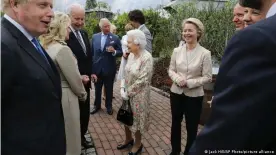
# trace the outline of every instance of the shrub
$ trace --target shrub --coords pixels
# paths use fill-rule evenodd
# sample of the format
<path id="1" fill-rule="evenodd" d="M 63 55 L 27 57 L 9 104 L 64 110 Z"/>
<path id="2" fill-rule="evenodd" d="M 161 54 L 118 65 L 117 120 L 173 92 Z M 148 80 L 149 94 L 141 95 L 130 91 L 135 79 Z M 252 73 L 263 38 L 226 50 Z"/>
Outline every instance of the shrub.
<path id="1" fill-rule="evenodd" d="M 88 34 L 89 39 L 91 39 L 93 34 L 96 33 L 100 32 L 99 25 L 98 27 L 99 20 L 96 16 L 96 13 L 88 13 L 90 14 L 86 14 L 85 23 L 84 29 L 85 29 Z"/>

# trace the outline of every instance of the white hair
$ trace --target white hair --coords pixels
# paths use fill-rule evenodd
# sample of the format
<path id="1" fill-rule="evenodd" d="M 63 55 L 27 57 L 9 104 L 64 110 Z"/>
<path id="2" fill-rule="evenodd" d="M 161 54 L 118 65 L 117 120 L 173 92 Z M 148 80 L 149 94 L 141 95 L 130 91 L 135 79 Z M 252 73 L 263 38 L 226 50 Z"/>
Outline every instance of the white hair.
<path id="1" fill-rule="evenodd" d="M 109 19 L 105 18 L 101 18 L 99 23 L 99 27 L 102 28 L 104 22 L 108 22 L 111 26 L 111 21 L 110 23 Z"/>
<path id="2" fill-rule="evenodd" d="M 140 30 L 138 29 L 134 29 L 136 30 L 131 30 L 127 32 L 127 37 L 132 38 L 133 38 L 133 40 L 134 44 L 139 45 L 142 50 L 144 50 L 146 46 L 147 43 L 145 34 Z"/>
<path id="3" fill-rule="evenodd" d="M 80 4 L 78 3 L 74 3 L 72 4 L 68 7 L 66 13 L 67 11 L 67 14 L 71 15 L 72 11 L 74 8 L 78 8 L 84 11 L 85 11 L 84 7 Z"/>

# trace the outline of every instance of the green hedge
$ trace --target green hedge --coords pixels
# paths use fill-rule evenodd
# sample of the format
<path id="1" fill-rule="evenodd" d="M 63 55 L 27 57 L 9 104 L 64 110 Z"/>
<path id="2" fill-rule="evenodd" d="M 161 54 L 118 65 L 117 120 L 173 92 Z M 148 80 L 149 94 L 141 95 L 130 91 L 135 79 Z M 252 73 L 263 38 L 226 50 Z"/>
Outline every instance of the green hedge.
<path id="1" fill-rule="evenodd" d="M 222 56 L 224 49 L 229 38 L 233 35 L 234 31 L 234 26 L 232 23 L 232 17 L 233 3 L 227 2 L 223 8 L 219 9 L 215 9 L 215 6 L 210 4 L 206 6 L 200 10 L 196 8 L 196 2 L 192 2 L 174 7 L 175 11 L 171 13 L 170 18 L 161 17 L 159 10 L 152 9 L 142 10 L 146 18 L 146 24 L 153 36 L 153 56 L 158 57 L 169 58 L 174 48 L 178 46 L 181 38 L 181 32 L 182 30 L 181 25 L 183 20 L 187 18 L 192 17 L 200 19 L 203 23 L 205 27 L 205 33 L 203 38 L 201 42 L 201 45 L 210 50 L 213 56 L 220 60 Z M 124 30 L 124 26 L 128 23 L 128 17 L 126 12 L 122 14 L 118 14 L 116 19 L 111 22 L 116 25 L 118 34 L 121 38 L 125 34 Z M 99 21 L 92 13 L 86 18 L 86 29 L 90 36 L 98 31 L 97 25 Z"/>

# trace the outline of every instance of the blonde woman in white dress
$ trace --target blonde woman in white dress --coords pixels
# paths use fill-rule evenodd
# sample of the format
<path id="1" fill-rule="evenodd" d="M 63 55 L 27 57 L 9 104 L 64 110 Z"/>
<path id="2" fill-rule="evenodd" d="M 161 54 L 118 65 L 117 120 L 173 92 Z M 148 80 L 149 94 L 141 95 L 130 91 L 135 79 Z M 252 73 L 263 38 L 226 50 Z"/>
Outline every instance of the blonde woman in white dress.
<path id="1" fill-rule="evenodd" d="M 81 146 L 80 119 L 79 104 L 78 99 L 85 101 L 87 96 L 83 83 L 87 83 L 90 79 L 86 76 L 81 76 L 78 70 L 77 61 L 74 56 L 70 48 L 65 44 L 65 39 L 69 39 L 70 26 L 71 22 L 69 16 L 65 14 L 60 12 L 56 12 L 54 17 L 50 25 L 49 32 L 41 37 L 42 44 L 45 49 L 56 65 L 61 77 L 62 97 L 62 103 L 65 125 L 67 155 L 81 155 Z"/>

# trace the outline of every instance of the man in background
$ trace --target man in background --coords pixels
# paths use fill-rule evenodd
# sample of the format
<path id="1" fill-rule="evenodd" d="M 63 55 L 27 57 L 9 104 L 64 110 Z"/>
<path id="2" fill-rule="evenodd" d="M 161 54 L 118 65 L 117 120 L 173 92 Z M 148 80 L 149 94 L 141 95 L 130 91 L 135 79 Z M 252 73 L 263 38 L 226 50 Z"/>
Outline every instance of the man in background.
<path id="1" fill-rule="evenodd" d="M 234 8 L 233 11 L 233 16 L 234 16 L 232 21 L 234 22 L 236 29 L 236 31 L 240 30 L 244 28 L 244 20 L 243 22 L 245 8 L 243 7 L 238 3 L 237 3 Z"/>
<path id="2" fill-rule="evenodd" d="M 133 27 L 140 30 L 145 33 L 147 43 L 146 48 L 147 51 L 151 53 L 152 53 L 152 41 L 153 39 L 151 34 L 148 28 L 146 27 L 145 22 L 145 18 L 143 12 L 140 10 L 132 10 L 134 11 L 130 11 L 128 15 L 130 21 Z"/>
<path id="3" fill-rule="evenodd" d="M 68 8 L 68 12 L 71 19 L 71 25 L 70 27 L 71 31 L 69 36 L 69 40 L 67 40 L 67 44 L 71 49 L 77 60 L 78 64 L 79 71 L 82 76 L 85 75 L 91 79 L 90 77 L 92 76 L 92 79 L 96 79 L 96 76 L 92 74 L 92 56 L 91 49 L 89 41 L 87 32 L 83 30 L 84 23 L 85 19 L 85 11 L 83 7 L 79 4 L 73 4 Z M 87 93 L 87 97 L 86 101 L 79 101 L 80 115 L 81 137 L 81 141 L 82 145 L 84 148 L 88 148 L 90 144 L 86 141 L 85 135 L 87 131 L 89 122 L 90 110 L 90 96 L 91 80 L 85 83 L 84 82 L 85 89 Z"/>
<path id="4" fill-rule="evenodd" d="M 122 47 L 121 42 L 118 36 L 111 33 L 110 30 L 111 23 L 110 22 L 107 18 L 102 18 L 99 23 L 102 32 L 93 35 L 91 43 L 92 45 L 92 49 L 91 49 L 93 56 L 94 61 L 92 70 L 93 74 L 97 75 L 98 79 L 95 83 L 95 99 L 94 108 L 90 114 L 94 114 L 98 112 L 101 108 L 101 101 L 102 89 L 103 85 L 104 85 L 106 93 L 106 97 L 105 104 L 107 111 L 108 114 L 111 115 L 113 114 L 112 104 L 113 88 L 116 72 L 116 57 L 121 57 L 123 53 L 122 52 Z"/>

